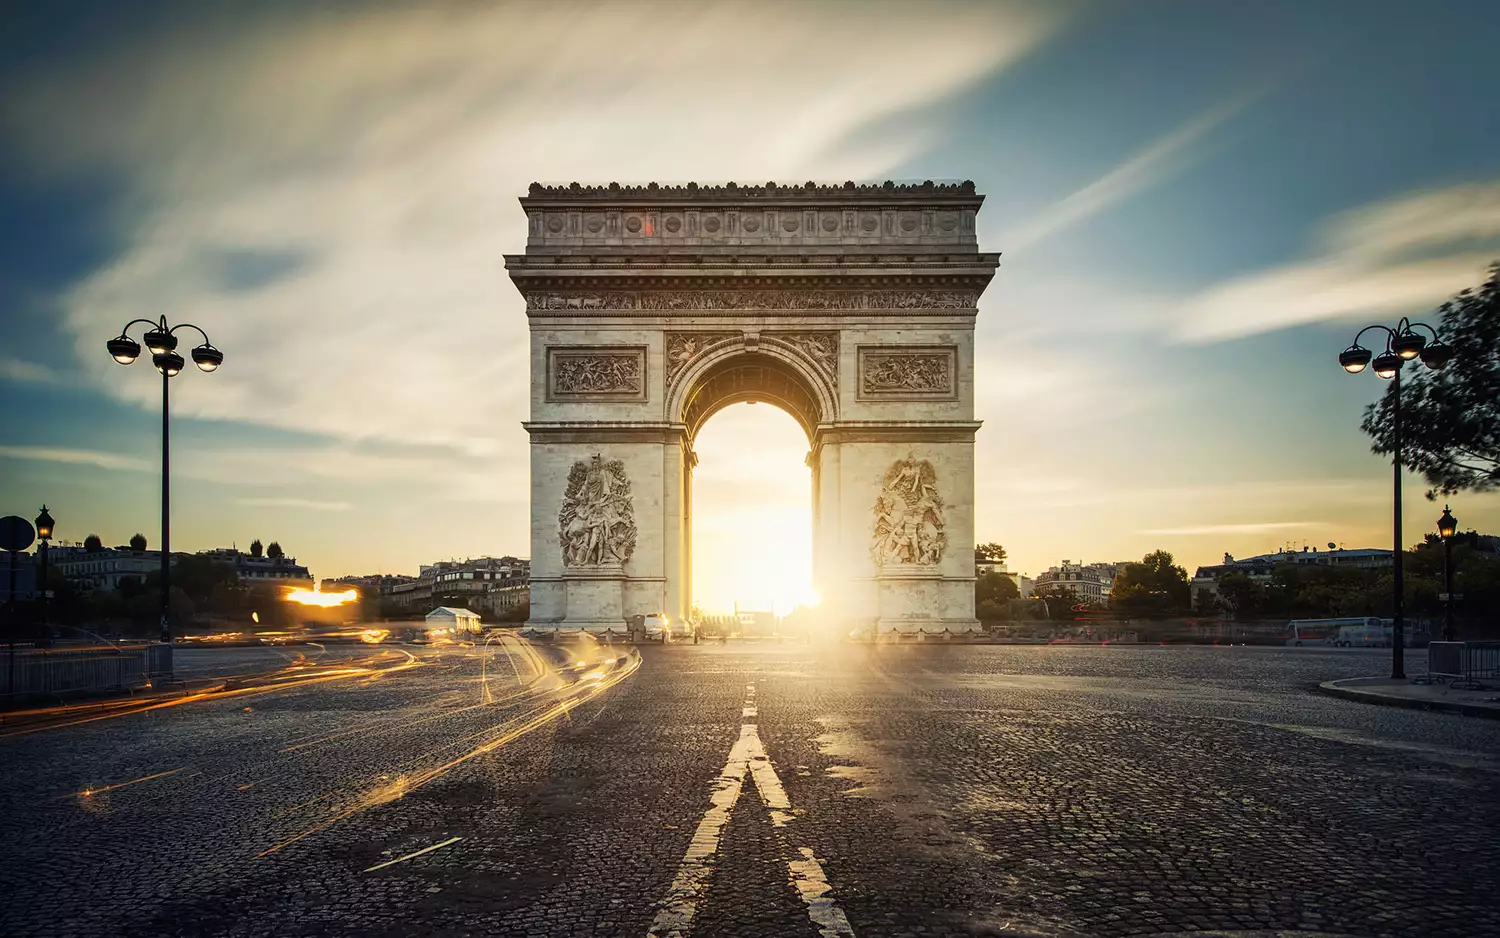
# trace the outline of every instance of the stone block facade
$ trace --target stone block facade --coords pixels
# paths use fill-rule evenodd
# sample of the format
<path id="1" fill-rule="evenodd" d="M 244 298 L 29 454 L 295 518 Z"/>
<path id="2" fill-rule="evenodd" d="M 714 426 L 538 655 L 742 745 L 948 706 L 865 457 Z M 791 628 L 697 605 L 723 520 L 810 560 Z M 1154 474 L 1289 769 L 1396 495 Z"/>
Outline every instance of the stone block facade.
<path id="1" fill-rule="evenodd" d="M 725 405 L 748 400 L 768 402 L 789 412 L 808 434 L 813 482 L 813 576 L 829 626 L 907 630 L 978 627 L 973 614 L 973 330 L 978 298 L 998 267 L 998 256 L 978 252 L 973 219 L 983 201 L 970 184 L 943 186 L 541 187 L 520 200 L 530 220 L 526 253 L 505 258 L 512 280 L 526 299 L 531 338 L 532 546 L 532 625 L 619 629 L 630 616 L 662 611 L 679 621 L 691 610 L 691 499 L 694 437 L 705 421 Z"/>

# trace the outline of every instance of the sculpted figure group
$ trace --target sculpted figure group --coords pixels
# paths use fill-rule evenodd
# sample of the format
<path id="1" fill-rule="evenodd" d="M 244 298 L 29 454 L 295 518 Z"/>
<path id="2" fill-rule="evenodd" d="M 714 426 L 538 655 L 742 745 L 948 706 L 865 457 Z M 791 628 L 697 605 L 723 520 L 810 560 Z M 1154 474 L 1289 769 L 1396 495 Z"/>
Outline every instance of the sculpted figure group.
<path id="1" fill-rule="evenodd" d="M 930 462 L 909 457 L 893 464 L 885 475 L 883 488 L 874 505 L 875 525 L 871 554 L 878 566 L 899 564 L 916 565 L 935 565 L 940 562 L 947 544 L 942 500 L 936 489 L 935 470 Z"/>
<path id="2" fill-rule="evenodd" d="M 565 565 L 571 567 L 623 564 L 629 560 L 636 543 L 637 529 L 633 519 L 633 502 L 623 463 L 619 460 L 604 461 L 598 453 L 587 463 L 578 460 L 572 468 L 559 517 L 559 537 Z"/>

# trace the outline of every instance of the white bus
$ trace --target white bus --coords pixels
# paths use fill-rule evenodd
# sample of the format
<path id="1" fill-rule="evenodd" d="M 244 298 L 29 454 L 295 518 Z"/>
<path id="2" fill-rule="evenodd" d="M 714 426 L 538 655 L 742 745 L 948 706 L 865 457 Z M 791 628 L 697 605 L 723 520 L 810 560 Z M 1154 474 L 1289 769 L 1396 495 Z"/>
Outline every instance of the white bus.
<path id="1" fill-rule="evenodd" d="M 1378 647 L 1389 644 L 1391 640 L 1391 621 L 1372 617 L 1340 618 L 1292 620 L 1289 624 L 1285 642 L 1289 646 L 1305 646 Z"/>

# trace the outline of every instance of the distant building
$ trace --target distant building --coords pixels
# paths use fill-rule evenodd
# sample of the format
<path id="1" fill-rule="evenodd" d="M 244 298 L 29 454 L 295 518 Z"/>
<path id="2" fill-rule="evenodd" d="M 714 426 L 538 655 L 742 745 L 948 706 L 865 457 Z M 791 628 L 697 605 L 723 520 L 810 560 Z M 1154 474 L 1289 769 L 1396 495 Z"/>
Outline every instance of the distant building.
<path id="1" fill-rule="evenodd" d="M 220 548 L 197 552 L 199 556 L 206 556 L 218 561 L 232 565 L 242 585 L 254 586 L 268 586 L 311 589 L 314 585 L 314 579 L 308 568 L 297 563 L 295 557 L 256 557 L 235 548 Z"/>
<path id="2" fill-rule="evenodd" d="M 529 560 L 506 556 L 499 558 L 487 557 L 422 565 L 416 578 L 395 578 L 386 594 L 394 605 L 412 611 L 435 604 L 459 603 L 468 608 L 499 615 L 529 600 Z"/>
<path id="3" fill-rule="evenodd" d="M 122 581 L 129 579 L 142 583 L 148 574 L 157 573 L 161 570 L 161 554 L 159 550 L 133 550 L 127 546 L 90 551 L 79 545 L 54 545 L 49 549 L 48 558 L 49 567 L 56 570 L 71 583 L 72 587 L 84 593 L 99 590 L 118 590 Z"/>
<path id="4" fill-rule="evenodd" d="M 1064 589 L 1070 590 L 1086 603 L 1102 603 L 1107 601 L 1117 572 L 1123 563 L 1075 563 L 1065 558 L 1060 565 L 1051 567 L 1036 577 L 1034 585 L 1035 594 L 1041 596 Z"/>
<path id="5" fill-rule="evenodd" d="M 1393 550 L 1377 548 L 1336 549 L 1322 550 L 1305 547 L 1301 550 L 1284 549 L 1278 552 L 1237 559 L 1226 553 L 1221 564 L 1198 567 L 1190 582 L 1192 601 L 1197 604 L 1200 593 L 1206 592 L 1218 599 L 1222 598 L 1218 586 L 1221 577 L 1231 574 L 1243 574 L 1255 582 L 1266 582 L 1271 579 L 1277 567 L 1283 564 L 1332 566 L 1363 569 L 1381 569 L 1393 566 Z"/>
<path id="6" fill-rule="evenodd" d="M 442 606 L 434 609 L 427 613 L 424 618 L 429 628 L 445 630 L 455 637 L 475 637 L 482 633 L 480 615 L 466 608 L 458 608 Z"/>

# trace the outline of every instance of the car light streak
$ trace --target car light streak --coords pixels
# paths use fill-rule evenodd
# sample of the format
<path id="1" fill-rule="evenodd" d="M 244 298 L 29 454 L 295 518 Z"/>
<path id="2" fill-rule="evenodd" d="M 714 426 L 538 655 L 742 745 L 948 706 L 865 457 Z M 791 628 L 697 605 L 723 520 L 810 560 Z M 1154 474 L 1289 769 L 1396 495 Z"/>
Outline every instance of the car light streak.
<path id="1" fill-rule="evenodd" d="M 396 800 L 440 777 L 469 760 L 493 751 L 568 714 L 574 708 L 597 696 L 635 672 L 640 666 L 640 657 L 632 657 L 605 680 L 574 685 L 579 690 L 575 695 L 544 708 L 534 716 L 455 757 L 435 767 L 412 774 L 399 776 L 395 781 L 371 789 L 360 800 L 314 826 L 276 844 L 256 855 L 254 859 L 259 860 L 277 853 L 289 846 L 370 807 Z"/>
<path id="2" fill-rule="evenodd" d="M 124 782 L 96 788 L 87 788 L 77 794 L 80 798 L 86 798 L 153 780 L 170 776 L 183 771 L 187 767 L 180 767 L 175 769 L 150 775 Z"/>

